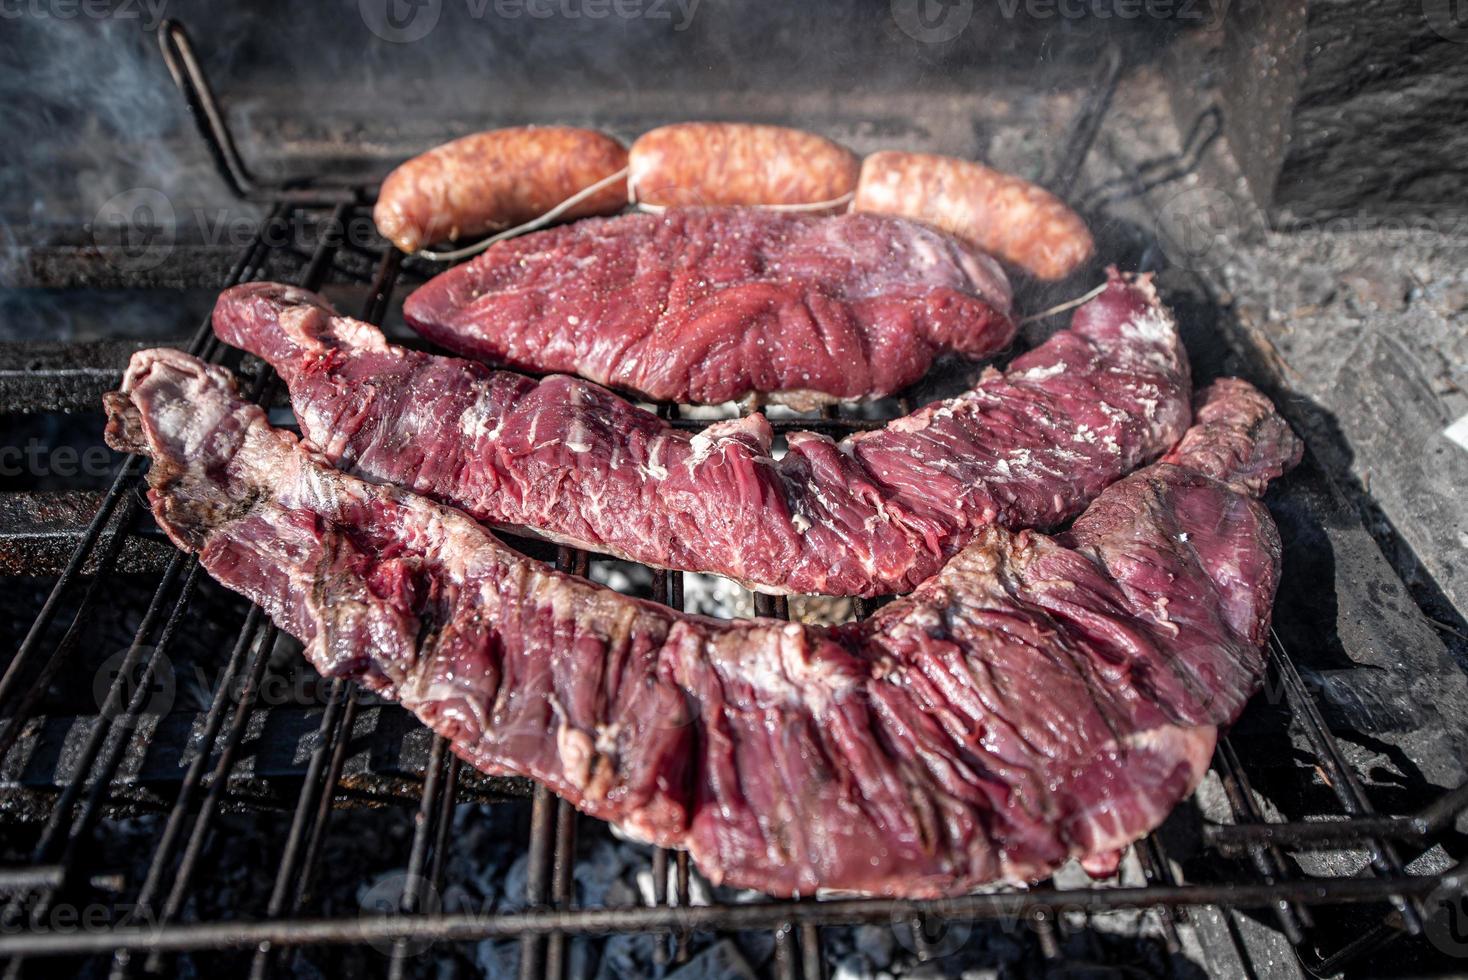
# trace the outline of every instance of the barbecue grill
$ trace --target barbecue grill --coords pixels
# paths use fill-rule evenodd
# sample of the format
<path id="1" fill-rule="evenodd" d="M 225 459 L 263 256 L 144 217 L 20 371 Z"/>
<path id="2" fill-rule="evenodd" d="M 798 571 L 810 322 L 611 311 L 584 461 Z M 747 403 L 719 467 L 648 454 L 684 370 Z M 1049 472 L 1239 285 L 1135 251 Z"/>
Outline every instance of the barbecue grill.
<path id="1" fill-rule="evenodd" d="M 718 936 L 769 936 L 769 958 L 761 965 L 744 943 L 741 964 L 780 978 L 832 976 L 831 939 L 864 925 L 892 931 L 911 957 L 947 971 L 985 934 L 1011 937 L 1021 966 L 1042 970 L 1084 959 L 1097 970 L 1124 969 L 1137 958 L 1104 938 L 1116 930 L 1161 937 L 1150 968 L 1282 975 L 1461 969 L 1468 952 L 1462 830 L 1468 795 L 1462 763 L 1468 700 L 1462 672 L 1334 480 L 1309 456 L 1268 498 L 1287 549 L 1265 688 L 1217 749 L 1208 781 L 1164 826 L 1130 848 L 1120 879 L 1094 883 L 1069 877 L 948 900 L 912 901 L 816 896 L 786 902 L 702 892 L 684 854 L 650 849 L 648 900 L 600 906 L 575 903 L 577 864 L 606 830 L 530 782 L 475 773 L 401 709 L 342 681 L 320 680 L 260 612 L 218 588 L 154 529 L 139 489 L 142 459 L 112 459 L 109 479 L 44 477 L 0 495 L 0 557 L 19 630 L 0 684 L 0 817 L 5 823 L 0 954 L 8 978 L 62 968 L 120 977 L 174 972 L 183 957 L 254 977 L 348 964 L 396 977 L 426 972 L 446 949 L 486 939 L 516 940 L 520 977 L 565 976 L 591 969 L 574 952 L 584 937 L 651 934 L 658 972 L 713 976 L 735 968 L 715 958 Z M 1102 37 L 1074 96 L 1016 110 L 1065 120 L 1041 182 L 1085 212 L 1106 261 L 1159 272 L 1164 295 L 1178 306 L 1197 377 L 1242 373 L 1268 391 L 1299 430 L 1314 432 L 1311 403 L 1293 393 L 1266 350 L 1231 319 L 1204 269 L 1177 263 L 1177 229 L 1158 208 L 1159 189 L 1189 185 L 1226 123 L 1217 106 L 1193 113 L 1177 145 L 1130 163 L 1094 152 L 1107 135 L 1123 139 L 1133 123 L 1119 106 L 1132 66 L 1126 46 Z M 162 56 L 227 187 L 262 213 L 223 279 L 211 278 L 212 245 L 194 277 L 215 287 L 268 278 L 328 291 L 348 313 L 378 324 L 435 266 L 399 253 L 369 231 L 374 184 L 341 178 L 265 180 L 247 164 L 183 25 L 169 20 L 157 30 Z M 116 385 L 129 352 L 145 344 L 117 337 L 96 341 L 17 341 L 0 345 L 0 413 L 58 443 L 99 437 L 99 394 Z M 525 854 L 523 891 L 493 910 L 448 909 L 442 900 L 468 805 L 515 815 L 501 823 Z M 577 574 L 621 574 L 659 602 L 684 607 L 685 576 L 516 538 L 522 549 Z M 954 367 L 894 404 L 773 419 L 776 432 L 801 427 L 840 435 L 873 426 L 964 381 Z M 329 865 L 335 839 L 373 824 L 395 823 L 406 836 L 397 878 Z M 290 421 L 282 390 L 268 369 L 217 342 L 206 319 L 185 343 L 191 353 L 238 370 L 278 425 Z M 216 901 L 222 838 L 278 827 L 253 873 L 267 886 Z M 325 876 L 356 878 L 365 912 L 325 901 Z M 1037 311 L 1069 298 L 1064 287 L 1028 288 L 1017 306 Z M 787 599 L 753 594 L 757 615 L 789 617 Z M 166 281 L 153 264 L 119 262 L 151 285 Z M 137 244 L 97 229 L 102 254 Z M 664 404 L 662 415 L 693 428 L 708 423 Z M 34 259 L 27 275 L 39 280 L 61 251 Z M 853 601 L 857 617 L 880 602 Z M 118 839 L 137 852 L 118 859 Z"/>

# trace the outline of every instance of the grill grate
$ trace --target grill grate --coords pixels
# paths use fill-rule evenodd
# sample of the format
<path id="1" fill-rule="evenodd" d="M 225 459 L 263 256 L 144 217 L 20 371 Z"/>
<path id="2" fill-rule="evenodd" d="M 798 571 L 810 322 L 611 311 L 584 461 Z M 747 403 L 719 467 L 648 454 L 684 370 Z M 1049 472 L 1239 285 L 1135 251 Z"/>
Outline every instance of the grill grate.
<path id="1" fill-rule="evenodd" d="M 19 977 L 30 956 L 110 956 L 112 978 L 165 971 L 172 955 L 197 949 L 248 952 L 251 978 L 264 978 L 286 966 L 303 946 L 388 943 L 388 976 L 405 976 L 414 942 L 519 937 L 521 977 L 564 976 L 571 936 L 620 931 L 666 933 L 657 953 L 659 965 L 686 962 L 694 930 L 773 932 L 775 976 L 819 980 L 825 975 L 822 926 L 907 922 L 921 950 L 930 920 L 981 919 L 1024 922 L 1047 958 L 1058 958 L 1068 917 L 1142 908 L 1157 915 L 1169 953 L 1182 949 L 1178 925 L 1197 907 L 1266 909 L 1309 969 L 1326 975 L 1403 937 L 1420 937 L 1430 911 L 1423 902 L 1443 889 L 1462 891 L 1465 865 L 1436 873 L 1410 873 L 1402 854 L 1419 855 L 1468 804 L 1468 785 L 1448 793 L 1409 817 L 1380 816 L 1278 635 L 1271 642 L 1269 672 L 1339 808 L 1339 817 L 1321 821 L 1270 821 L 1231 737 L 1221 739 L 1214 761 L 1232 823 L 1204 823 L 1201 846 L 1229 871 L 1217 881 L 1185 882 L 1162 834 L 1151 834 L 1132 848 L 1147 880 L 1145 886 L 1064 888 L 1053 884 L 942 901 L 808 900 L 692 906 L 687 854 L 653 850 L 650 907 L 581 909 L 571 905 L 578 813 L 543 788 L 505 781 L 531 797 L 526 912 L 493 914 L 441 914 L 425 898 L 444 886 L 454 804 L 471 794 L 467 773 L 442 738 L 433 737 L 417 771 L 414 819 L 399 916 L 326 920 L 309 916 L 325 838 L 342 786 L 362 701 L 354 684 L 335 680 L 325 698 L 262 919 L 185 923 L 184 908 L 200 878 L 205 842 L 225 804 L 279 633 L 255 607 L 241 621 L 214 695 L 186 751 L 187 762 L 134 901 L 103 929 L 77 934 L 34 927 L 35 920 L 87 878 L 86 844 L 109 807 L 123 759 L 148 740 L 142 723 L 152 676 L 176 639 L 202 578 L 196 560 L 175 552 L 167 561 L 100 712 L 69 764 L 72 772 L 51 804 L 28 864 L 0 870 L 0 891 L 10 894 L 0 935 L 6 977 Z M 373 188 L 266 187 L 249 176 L 180 25 L 169 23 L 159 32 L 166 59 L 231 186 L 242 196 L 271 201 L 273 209 L 230 273 L 227 284 L 286 275 L 311 290 L 334 281 L 368 286 L 361 318 L 380 324 L 401 284 L 426 272 L 388 246 L 376 250 L 348 242 L 344 229 L 370 211 Z M 83 626 L 102 602 L 128 543 L 147 526 L 137 491 L 143 461 L 130 456 L 105 492 L 0 681 L 0 759 L 19 744 L 50 682 L 75 652 Z M 1071 188 L 1116 87 L 1122 62 L 1113 54 L 1102 61 L 1098 87 L 1079 115 L 1051 186 Z M 1385 908 L 1371 929 L 1322 954 L 1313 948 L 1318 911 L 1346 904 Z M 1357 851 L 1370 855 L 1363 873 L 1330 877 L 1309 875 L 1286 852 Z M 271 244 L 270 227 L 324 215 L 310 251 Z M 217 342 L 206 319 L 188 344 L 189 352 L 235 368 L 241 356 Z M 840 435 L 883 423 L 827 412 L 824 418 L 775 422 Z M 653 598 L 678 609 L 684 601 L 682 573 L 654 572 Z M 603 558 L 560 547 L 556 567 L 582 575 Z M 758 615 L 789 618 L 787 599 L 755 594 Z M 271 399 L 275 378 L 263 369 L 254 375 L 251 398 Z M 690 428 L 707 422 L 679 419 L 677 406 L 660 406 L 663 417 Z M 866 616 L 873 604 L 857 599 L 854 612 Z M 72 617 L 52 645 L 66 610 Z"/>

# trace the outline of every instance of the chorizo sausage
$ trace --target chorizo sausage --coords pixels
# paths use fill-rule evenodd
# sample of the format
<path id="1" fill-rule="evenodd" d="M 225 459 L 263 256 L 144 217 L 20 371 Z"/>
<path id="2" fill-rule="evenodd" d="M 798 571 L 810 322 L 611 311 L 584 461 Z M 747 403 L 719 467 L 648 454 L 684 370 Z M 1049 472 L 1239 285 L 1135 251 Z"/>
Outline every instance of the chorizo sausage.
<path id="1" fill-rule="evenodd" d="M 1043 280 L 1062 279 L 1091 257 L 1095 246 L 1083 219 L 1051 193 L 1025 180 L 970 161 L 938 155 L 881 150 L 864 160 L 851 210 L 899 215 L 927 222 Z"/>
<path id="2" fill-rule="evenodd" d="M 478 133 L 446 143 L 402 164 L 383 182 L 373 214 L 379 232 L 405 252 L 413 252 L 427 245 L 497 230 L 530 221 L 583 190 L 618 173 L 627 166 L 627 149 L 610 135 L 566 126 L 504 128 Z M 627 205 L 627 191 L 623 181 L 616 181 L 567 210 L 566 218 L 615 213 Z"/>
<path id="3" fill-rule="evenodd" d="M 809 208 L 813 211 L 837 210 L 855 189 L 860 159 L 846 147 L 813 133 L 778 126 L 736 123 L 691 122 L 664 126 L 645 133 L 633 143 L 629 153 L 628 191 L 632 201 L 659 207 L 714 205 L 752 205 L 796 207 L 829 203 L 829 208 Z"/>

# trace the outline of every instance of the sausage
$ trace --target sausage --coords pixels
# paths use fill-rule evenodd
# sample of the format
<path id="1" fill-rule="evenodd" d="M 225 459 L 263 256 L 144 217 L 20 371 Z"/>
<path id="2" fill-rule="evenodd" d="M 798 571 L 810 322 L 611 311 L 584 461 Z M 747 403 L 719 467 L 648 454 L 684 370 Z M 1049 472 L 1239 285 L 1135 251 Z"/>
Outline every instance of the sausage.
<path id="1" fill-rule="evenodd" d="M 467 136 L 437 147 L 400 165 L 383 182 L 373 214 L 379 233 L 410 254 L 427 245 L 515 226 L 538 217 L 582 190 L 626 168 L 627 150 L 618 140 L 597 131 L 569 127 L 551 126 L 496 129 Z M 625 182 L 616 181 L 567 210 L 566 218 L 615 213 L 627 205 Z"/>
<path id="2" fill-rule="evenodd" d="M 832 202 L 829 210 L 836 211 L 855 188 L 860 166 L 859 158 L 847 148 L 816 134 L 789 128 L 756 124 L 693 122 L 665 126 L 647 132 L 634 142 L 629 152 L 628 191 L 632 201 L 660 207 L 710 205 L 800 206 Z"/>
<path id="3" fill-rule="evenodd" d="M 1025 180 L 970 161 L 945 156 L 882 150 L 864 160 L 851 210 L 892 214 L 925 221 L 1043 280 L 1057 280 L 1069 275 L 1094 254 L 1094 242 L 1082 218 L 1051 193 Z"/>

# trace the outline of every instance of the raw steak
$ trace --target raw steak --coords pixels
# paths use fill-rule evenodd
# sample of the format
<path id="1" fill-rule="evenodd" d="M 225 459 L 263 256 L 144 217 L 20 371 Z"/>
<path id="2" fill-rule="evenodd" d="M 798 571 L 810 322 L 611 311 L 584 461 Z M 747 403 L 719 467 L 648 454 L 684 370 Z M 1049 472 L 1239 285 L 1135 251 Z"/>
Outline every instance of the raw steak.
<path id="1" fill-rule="evenodd" d="M 935 229 L 903 219 L 871 215 L 816 217 L 749 208 L 688 209 L 587 220 L 499 243 L 474 260 L 439 275 L 407 298 L 404 318 L 425 337 L 451 350 L 500 365 L 541 373 L 570 373 L 656 400 L 715 403 L 763 392 L 800 406 L 889 394 L 917 381 L 943 351 L 984 358 L 1008 346 L 1014 335 L 1008 281 L 995 261 Z"/>
<path id="2" fill-rule="evenodd" d="M 512 551 L 466 515 L 399 488 L 371 484 L 334 470 L 237 395 L 228 373 L 171 350 L 137 353 L 120 391 L 107 396 L 110 444 L 152 456 L 150 503 L 160 526 L 222 583 L 260 603 L 324 674 L 354 678 L 404 704 L 481 770 L 531 775 L 585 811 L 662 846 L 686 848 L 711 880 L 783 895 L 826 889 L 905 896 L 954 895 L 991 880 L 1034 880 L 1073 856 L 1106 864 L 1116 850 L 1155 826 L 1201 779 L 1220 725 L 1233 720 L 1258 684 L 1280 554 L 1276 530 L 1254 493 L 1296 459 L 1300 446 L 1266 400 L 1242 381 L 1214 386 L 1196 428 L 1173 455 L 1108 488 L 1061 537 L 987 527 L 932 580 L 866 621 L 829 629 L 767 620 L 719 621 L 675 612 L 551 570 Z"/>
<path id="3" fill-rule="evenodd" d="M 1072 325 L 1000 372 L 989 371 L 970 392 L 840 442 L 809 432 L 789 432 L 785 456 L 771 458 L 772 430 L 762 414 L 715 424 L 700 433 L 686 433 L 595 385 L 558 375 L 542 381 L 390 345 L 372 325 L 338 316 L 314 293 L 271 283 L 244 284 L 222 294 L 214 313 L 219 338 L 267 359 L 285 379 L 306 440 L 343 468 L 376 481 L 400 484 L 494 524 L 531 528 L 554 540 L 662 567 L 719 573 L 771 592 L 873 595 L 910 591 L 986 526 L 1049 527 L 1072 517 L 1106 486 L 1175 443 L 1190 421 L 1188 365 L 1172 319 L 1147 282 L 1114 275 L 1106 291 L 1077 311 Z"/>

